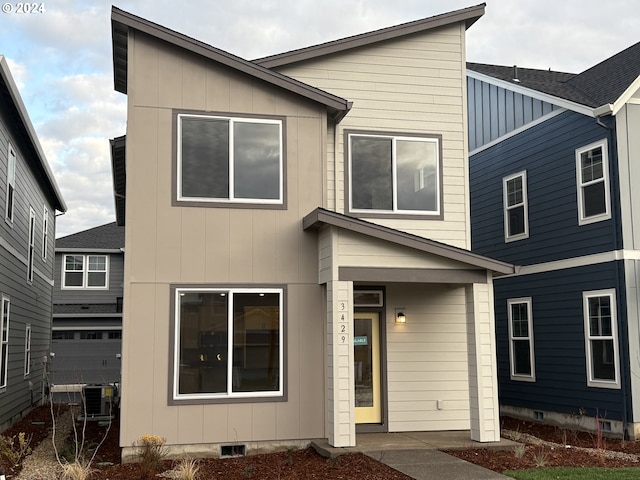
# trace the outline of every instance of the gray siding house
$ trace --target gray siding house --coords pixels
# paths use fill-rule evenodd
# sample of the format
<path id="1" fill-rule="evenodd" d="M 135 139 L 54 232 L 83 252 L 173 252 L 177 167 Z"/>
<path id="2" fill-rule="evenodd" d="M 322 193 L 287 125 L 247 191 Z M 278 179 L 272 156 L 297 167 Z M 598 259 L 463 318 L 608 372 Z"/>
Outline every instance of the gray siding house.
<path id="1" fill-rule="evenodd" d="M 54 355 L 51 363 L 50 376 L 55 392 L 72 391 L 75 385 L 117 383 L 120 379 L 120 361 L 122 330 L 122 310 L 124 255 L 124 229 L 114 222 L 56 239 L 55 253 L 55 279 L 53 301 L 52 351 Z"/>
<path id="2" fill-rule="evenodd" d="M 0 432 L 24 415 L 43 398 L 50 344 L 52 292 L 54 280 L 54 248 L 56 212 L 66 212 L 66 206 L 47 161 L 4 57 L 0 56 L 0 330 Z"/>

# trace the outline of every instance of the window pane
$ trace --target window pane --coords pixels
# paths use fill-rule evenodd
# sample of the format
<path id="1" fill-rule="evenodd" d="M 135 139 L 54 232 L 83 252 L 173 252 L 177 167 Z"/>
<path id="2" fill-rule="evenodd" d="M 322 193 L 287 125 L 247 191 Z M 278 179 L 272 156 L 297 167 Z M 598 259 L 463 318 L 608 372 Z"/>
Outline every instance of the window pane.
<path id="1" fill-rule="evenodd" d="M 512 337 L 529 337 L 528 326 L 528 311 L 526 303 L 519 303 L 511 305 L 512 323 Z"/>
<path id="2" fill-rule="evenodd" d="M 74 332 L 72 331 L 53 331 L 52 334 L 52 340 L 73 340 L 74 338 Z"/>
<path id="3" fill-rule="evenodd" d="M 88 272 L 87 285 L 89 287 L 102 287 L 106 286 L 106 273 L 102 272 Z"/>
<path id="4" fill-rule="evenodd" d="M 280 199 L 280 194 L 280 124 L 260 123 L 234 122 L 234 198 L 265 199 Z"/>
<path id="5" fill-rule="evenodd" d="M 70 287 L 83 287 L 83 272 L 65 272 L 65 286 Z"/>
<path id="6" fill-rule="evenodd" d="M 83 256 L 65 256 L 65 271 L 83 271 Z"/>
<path id="7" fill-rule="evenodd" d="M 233 323 L 233 336 L 234 340 L 233 351 L 233 371 L 232 384 L 234 392 L 259 391 L 279 391 L 280 366 L 279 345 L 280 318 L 279 305 L 279 294 L 275 293 L 260 294 L 256 293 L 238 293 L 233 295 L 234 300 Z"/>
<path id="8" fill-rule="evenodd" d="M 507 206 L 509 207 L 523 203 L 523 188 L 522 177 L 517 177 L 507 181 Z"/>
<path id="9" fill-rule="evenodd" d="M 229 199 L 229 120 L 182 118 L 181 123 L 182 134 L 181 138 L 182 192 L 182 197 L 215 198 Z"/>
<path id="10" fill-rule="evenodd" d="M 594 380 L 615 380 L 615 372 L 613 342 L 613 340 L 591 340 L 592 366 L 593 370 L 592 375 Z"/>
<path id="11" fill-rule="evenodd" d="M 508 213 L 509 223 L 508 228 L 508 232 L 509 236 L 521 234 L 525 232 L 524 206 L 520 206 L 509 209 Z"/>
<path id="12" fill-rule="evenodd" d="M 612 336 L 612 323 L 610 297 L 606 296 L 600 297 L 590 297 L 588 301 L 589 303 L 589 314 L 590 336 Z"/>
<path id="13" fill-rule="evenodd" d="M 179 329 L 180 333 L 179 348 L 179 394 L 200 393 L 227 393 L 228 317 L 228 294 L 224 292 L 184 292 L 179 295 Z"/>
<path id="14" fill-rule="evenodd" d="M 403 210 L 436 211 L 438 207 L 438 189 L 437 154 L 436 144 L 431 142 L 399 140 L 396 143 L 397 183 L 397 191 L 398 209 Z"/>
<path id="15" fill-rule="evenodd" d="M 361 209 L 393 210 L 393 185 L 391 156 L 392 152 L 392 142 L 390 138 L 353 137 L 351 139 L 351 175 L 352 209 Z"/>
<path id="16" fill-rule="evenodd" d="M 514 374 L 531 376 L 531 366 L 530 345 L 529 340 L 513 340 L 514 369 Z"/>
<path id="17" fill-rule="evenodd" d="M 88 271 L 106 271 L 106 256 L 88 256 Z"/>
<path id="18" fill-rule="evenodd" d="M 605 186 L 604 181 L 599 182 L 583 187 L 584 215 L 588 217 L 601 214 L 606 213 Z"/>
<path id="19" fill-rule="evenodd" d="M 582 184 L 603 178 L 602 149 L 603 148 L 599 147 L 598 148 L 582 153 L 581 156 Z"/>

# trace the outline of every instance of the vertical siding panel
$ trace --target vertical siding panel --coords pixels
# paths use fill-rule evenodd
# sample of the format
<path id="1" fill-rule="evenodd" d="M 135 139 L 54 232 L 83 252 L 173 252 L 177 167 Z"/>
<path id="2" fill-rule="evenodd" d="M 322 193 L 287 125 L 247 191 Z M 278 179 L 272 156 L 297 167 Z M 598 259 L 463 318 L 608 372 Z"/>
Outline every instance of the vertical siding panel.
<path id="1" fill-rule="evenodd" d="M 515 107 L 514 92 L 510 91 L 506 91 L 505 95 L 506 97 L 505 101 L 506 105 L 505 107 L 506 111 L 506 116 L 505 114 L 506 121 L 506 125 L 507 131 L 511 131 L 516 128 L 515 123 Z"/>
<path id="2" fill-rule="evenodd" d="M 475 89 L 474 85 L 475 79 L 467 76 L 467 89 L 468 115 L 467 117 L 468 121 L 468 125 L 469 151 L 473 151 L 476 147 L 476 143 L 475 139 L 476 133 L 476 124 L 477 120 L 476 118 Z"/>

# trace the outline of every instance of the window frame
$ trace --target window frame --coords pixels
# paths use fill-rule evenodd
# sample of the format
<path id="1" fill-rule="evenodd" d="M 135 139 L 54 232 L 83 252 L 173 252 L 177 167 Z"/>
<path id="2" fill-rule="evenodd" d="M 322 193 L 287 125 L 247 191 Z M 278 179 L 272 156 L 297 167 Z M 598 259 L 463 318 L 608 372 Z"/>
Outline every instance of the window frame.
<path id="1" fill-rule="evenodd" d="M 0 316 L 0 392 L 6 389 L 8 383 L 7 379 L 8 375 L 8 362 L 9 340 L 10 316 L 10 298 L 5 295 L 1 295 Z"/>
<path id="2" fill-rule="evenodd" d="M 532 297 L 520 297 L 520 298 L 507 299 L 508 337 L 509 335 L 509 353 L 510 375 L 511 380 L 532 382 L 536 382 L 535 367 L 535 356 L 533 330 Z M 514 342 L 523 342 L 528 341 L 529 345 L 529 351 L 531 371 L 530 375 L 526 375 L 515 372 L 515 349 Z M 513 332 L 513 328 L 512 305 L 526 304 L 527 308 L 527 337 L 514 337 Z"/>
<path id="3" fill-rule="evenodd" d="M 47 260 L 48 253 L 49 217 L 49 212 L 46 204 L 43 208 L 42 239 L 42 249 L 41 256 L 42 254 L 42 259 L 45 263 Z"/>
<path id="4" fill-rule="evenodd" d="M 32 283 L 34 278 L 35 246 L 35 241 L 36 215 L 34 210 L 31 206 L 29 209 L 28 246 L 27 244 L 27 279 L 28 283 Z"/>
<path id="5" fill-rule="evenodd" d="M 15 204 L 16 194 L 15 196 L 17 161 L 17 155 L 11 143 L 7 141 L 7 176 L 6 183 L 5 206 L 5 221 L 12 226 L 14 221 Z"/>
<path id="6" fill-rule="evenodd" d="M 399 218 L 444 220 L 443 171 L 442 134 L 376 131 L 356 130 L 344 130 L 345 182 L 345 210 L 350 214 L 363 218 Z M 356 209 L 352 207 L 353 202 L 352 169 L 352 153 L 351 140 L 354 137 L 386 138 L 392 141 L 392 167 L 391 178 L 393 191 L 392 196 L 392 210 L 368 209 Z M 436 157 L 436 176 L 437 180 L 436 189 L 436 209 L 432 211 L 424 210 L 404 210 L 398 208 L 397 160 L 395 155 L 397 141 L 418 141 L 435 144 Z"/>
<path id="7" fill-rule="evenodd" d="M 286 209 L 287 204 L 286 197 L 286 117 L 273 115 L 248 115 L 229 113 L 208 112 L 187 110 L 173 110 L 173 141 L 175 146 L 173 152 L 172 205 L 177 206 L 188 206 L 234 208 Z M 182 118 L 199 118 L 203 120 L 229 120 L 229 176 L 228 180 L 229 190 L 229 198 L 185 197 L 182 193 Z M 279 125 L 279 134 L 280 144 L 279 153 L 280 157 L 279 172 L 279 199 L 234 198 L 232 194 L 233 190 L 233 127 L 234 123 L 252 123 L 275 124 Z"/>
<path id="8" fill-rule="evenodd" d="M 31 339 L 32 329 L 31 324 L 26 324 L 25 331 L 25 347 L 24 370 L 24 377 L 28 377 L 31 372 Z"/>
<path id="9" fill-rule="evenodd" d="M 505 243 L 521 240 L 529 238 L 528 203 L 527 176 L 526 170 L 503 177 L 503 199 L 504 221 L 504 235 Z M 510 211 L 518 207 L 523 207 L 524 225 L 524 231 L 521 233 L 510 235 L 510 217 L 509 215 Z M 522 178 L 522 202 L 514 205 L 509 205 L 508 194 L 508 183 L 513 180 L 514 180 L 520 177 Z"/>
<path id="10" fill-rule="evenodd" d="M 285 285 L 233 285 L 171 285 L 171 292 L 172 325 L 170 365 L 169 400 L 170 404 L 188 404 L 270 402 L 287 401 L 286 387 L 287 383 L 287 348 L 286 321 L 287 290 Z M 228 387 L 232 383 L 233 353 L 234 344 L 233 317 L 234 310 L 233 304 L 229 301 L 227 315 L 227 340 L 228 357 L 232 360 L 227 362 L 227 393 L 197 393 L 183 394 L 179 393 L 180 373 L 180 295 L 184 293 L 216 293 L 214 292 L 227 293 L 231 299 L 231 293 L 277 293 L 279 297 L 279 363 L 280 367 L 278 390 L 270 391 L 244 392 L 235 392 Z"/>
<path id="11" fill-rule="evenodd" d="M 602 290 L 585 291 L 582 293 L 583 299 L 583 310 L 586 364 L 586 370 L 587 386 L 598 388 L 621 389 L 620 374 L 620 366 L 618 337 L 616 294 L 615 289 L 604 289 Z M 615 380 L 598 379 L 593 377 L 593 352 L 591 346 L 592 339 L 608 340 L 612 340 L 613 348 L 613 361 Z M 606 335 L 592 336 L 590 331 L 589 316 L 590 318 L 589 303 L 589 299 L 596 297 L 609 297 L 611 313 L 611 335 Z"/>
<path id="12" fill-rule="evenodd" d="M 609 173 L 608 148 L 608 144 L 607 139 L 603 139 L 582 147 L 575 150 L 576 166 L 576 176 L 578 212 L 578 222 L 580 226 L 594 223 L 606 220 L 611 218 L 611 199 Z M 595 181 L 585 182 L 582 181 L 582 175 L 581 154 L 595 149 L 599 147 L 602 149 L 602 164 L 603 174 L 602 178 Z M 601 182 L 604 184 L 605 212 L 587 217 L 584 211 L 584 191 L 585 187 Z"/>
<path id="13" fill-rule="evenodd" d="M 62 274 L 61 283 L 61 289 L 68 290 L 109 290 L 109 284 L 110 260 L 110 255 L 106 254 L 85 254 L 65 253 L 62 257 L 62 261 L 61 270 Z M 105 257 L 105 268 L 104 272 L 105 276 L 105 286 L 88 286 L 88 274 L 93 271 L 89 271 L 89 257 Z M 81 286 L 70 286 L 66 285 L 66 273 L 79 272 L 79 270 L 71 270 L 67 271 L 66 266 L 66 258 L 70 256 L 75 257 L 82 257 L 83 261 L 83 270 L 82 268 L 83 280 Z M 95 272 L 102 272 L 102 270 L 96 270 Z"/>

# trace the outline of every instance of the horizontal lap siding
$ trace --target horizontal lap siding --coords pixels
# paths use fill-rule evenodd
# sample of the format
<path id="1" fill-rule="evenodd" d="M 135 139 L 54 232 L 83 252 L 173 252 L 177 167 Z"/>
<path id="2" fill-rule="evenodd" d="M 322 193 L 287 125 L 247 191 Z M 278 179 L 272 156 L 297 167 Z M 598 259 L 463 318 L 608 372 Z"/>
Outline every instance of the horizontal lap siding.
<path id="1" fill-rule="evenodd" d="M 582 226 L 578 226 L 578 216 L 575 149 L 606 138 L 607 131 L 596 124 L 594 119 L 572 112 L 567 112 L 548 120 L 520 134 L 472 156 L 470 160 L 472 247 L 476 252 L 516 264 L 527 265 L 609 251 L 616 248 L 612 221 L 608 220 Z M 528 207 L 529 219 L 529 239 L 504 243 L 503 197 L 502 177 L 524 170 L 527 174 Z M 612 193 L 616 190 L 612 183 Z"/>
<path id="2" fill-rule="evenodd" d="M 96 255 L 107 255 L 109 258 L 108 275 L 108 289 L 62 289 L 63 263 L 64 256 L 68 254 L 72 255 L 76 253 L 57 253 L 55 257 L 56 270 L 56 274 L 53 293 L 55 304 L 76 304 L 80 303 L 93 304 L 115 304 L 118 297 L 123 297 L 124 265 L 123 254 L 110 254 L 96 253 Z M 89 252 L 87 253 L 78 253 L 81 255 L 93 254 Z"/>
<path id="3" fill-rule="evenodd" d="M 494 280 L 499 385 L 501 404 L 571 414 L 577 414 L 581 408 L 585 408 L 591 416 L 597 411 L 609 419 L 621 419 L 623 409 L 622 390 L 587 387 L 587 379 L 582 292 L 586 291 L 618 288 L 622 281 L 615 262 L 512 278 Z M 510 379 L 507 299 L 531 296 L 532 306 L 536 382 L 514 381 Z M 620 364 L 623 369 L 623 379 L 629 379 L 626 343 L 626 330 L 619 331 Z M 624 288 L 616 291 L 618 307 L 618 317 L 624 319 L 626 315 Z"/>
<path id="4" fill-rule="evenodd" d="M 468 247 L 467 236 L 466 180 L 464 150 L 464 117 L 463 92 L 465 88 L 463 75 L 464 54 L 462 44 L 463 29 L 458 26 L 451 26 L 433 31 L 278 68 L 282 73 L 352 101 L 354 106 L 339 126 L 337 157 L 338 168 L 327 166 L 330 196 L 336 199 L 336 211 L 343 212 L 345 208 L 344 171 L 344 129 L 383 131 L 408 133 L 443 134 L 443 171 L 444 221 L 426 221 L 383 219 L 367 219 L 387 226 L 462 247 Z M 337 185 L 331 181 L 335 173 Z M 327 140 L 333 145 L 333 136 Z"/>

